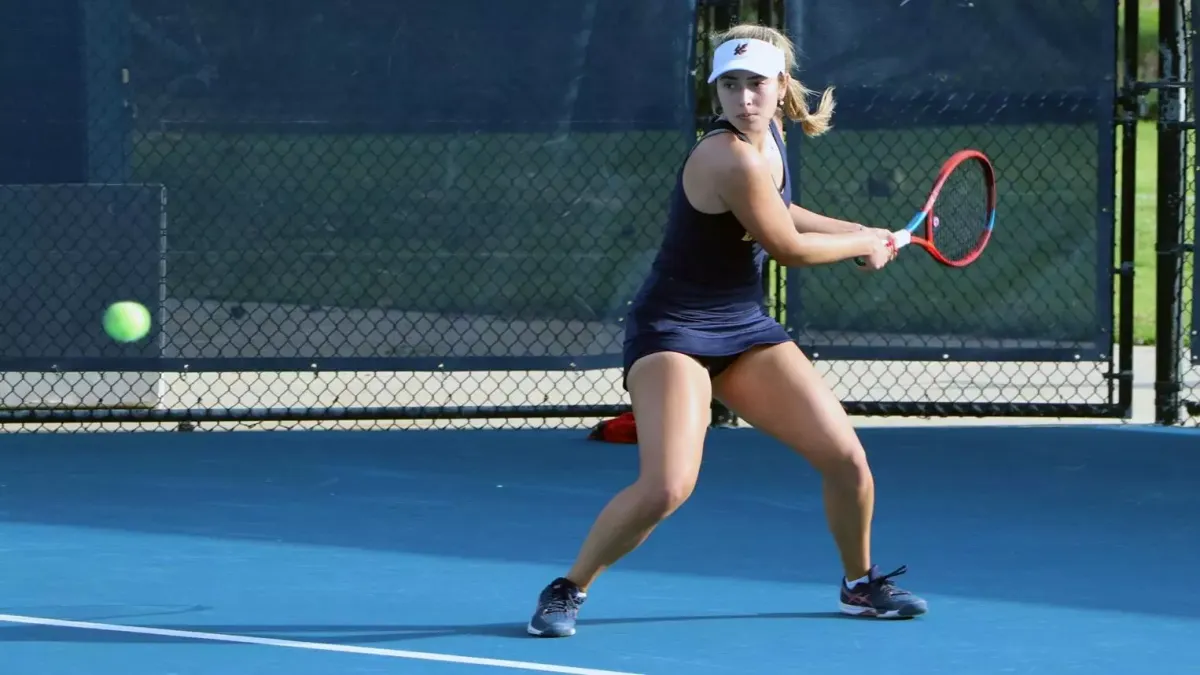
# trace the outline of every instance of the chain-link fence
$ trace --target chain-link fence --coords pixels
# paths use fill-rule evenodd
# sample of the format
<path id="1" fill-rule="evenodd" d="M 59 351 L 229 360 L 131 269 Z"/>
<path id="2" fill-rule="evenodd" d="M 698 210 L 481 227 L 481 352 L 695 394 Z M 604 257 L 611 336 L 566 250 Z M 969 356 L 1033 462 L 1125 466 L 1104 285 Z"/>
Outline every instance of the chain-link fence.
<path id="1" fill-rule="evenodd" d="M 1193 2 L 1180 2 L 1178 6 L 1180 19 L 1178 26 L 1182 37 L 1182 62 L 1187 69 L 1182 81 L 1191 83 L 1191 87 L 1183 90 L 1185 120 L 1182 135 L 1182 154 L 1181 180 L 1183 187 L 1181 196 L 1183 217 L 1178 229 L 1180 265 L 1176 297 L 1180 299 L 1177 307 L 1180 317 L 1178 324 L 1180 363 L 1180 382 L 1182 422 L 1187 425 L 1200 426 L 1200 314 L 1195 310 L 1199 297 L 1200 281 L 1195 274 L 1197 245 L 1200 234 L 1200 220 L 1196 207 L 1197 174 L 1200 170 L 1196 160 L 1196 103 L 1200 88 L 1197 83 L 1194 43 L 1200 18 L 1195 15 Z"/>
<path id="2" fill-rule="evenodd" d="M 10 429 L 93 428 L 77 422 L 142 421 L 146 427 L 322 426 L 581 424 L 628 409 L 619 370 L 625 309 L 656 251 L 676 173 L 706 106 L 707 34 L 739 19 L 778 23 L 796 40 L 807 85 L 839 87 L 834 133 L 811 141 L 788 129 L 796 197 L 811 209 L 883 227 L 898 227 L 919 206 L 941 161 L 959 147 L 974 146 L 993 157 L 1001 182 L 997 234 L 982 262 L 962 272 L 945 271 L 915 251 L 882 275 L 862 276 L 850 266 L 770 273 L 771 306 L 855 414 L 1124 415 L 1113 337 L 1113 50 L 1110 2 L 1081 3 L 1073 9 L 931 8 L 924 3 L 678 2 L 638 0 L 494 3 L 463 0 L 409 6 L 298 0 L 287 7 L 146 0 L 100 1 L 27 3 L 9 25 L 18 26 L 3 75 L 24 93 L 0 101 L 5 154 L 0 160 L 0 225 L 5 235 L 0 368 L 5 389 L 0 417 Z M 152 309 L 153 329 L 148 338 L 125 345 L 104 335 L 99 316 L 115 300 L 135 300 Z M 913 27 L 954 23 L 935 41 L 911 42 Z"/>
<path id="3" fill-rule="evenodd" d="M 82 98 L 61 123 L 79 131 L 78 146 L 46 160 L 43 175 L 4 181 L 0 206 L 9 234 L 4 263 L 24 277 L 5 276 L 7 418 L 127 416 L 167 419 L 456 418 L 505 407 L 501 415 L 604 414 L 625 405 L 619 382 L 606 368 L 620 363 L 622 315 L 654 248 L 680 155 L 689 146 L 695 126 L 689 58 L 695 12 L 686 3 L 609 0 L 580 3 L 422 3 L 418 9 L 375 3 L 290 2 L 286 10 L 256 5 L 108 0 L 84 5 L 78 17 L 62 2 L 27 11 L 26 35 L 81 52 L 79 74 L 48 96 Z M 108 302 L 136 299 L 153 310 L 154 332 L 135 344 L 116 344 L 102 332 L 99 317 Z M 625 44 L 639 43 L 638 68 L 629 69 Z"/>
<path id="4" fill-rule="evenodd" d="M 813 140 L 789 136 L 801 202 L 811 209 L 894 230 L 920 208 L 943 162 L 959 149 L 975 148 L 988 154 L 997 170 L 999 200 L 996 233 L 984 256 L 965 270 L 947 271 L 920 253 L 905 254 L 882 275 L 863 275 L 851 266 L 833 266 L 787 273 L 787 324 L 811 356 L 840 361 L 834 372 L 852 409 L 862 412 L 1052 415 L 1112 414 L 1114 402 L 1114 72 L 1116 57 L 1112 20 L 1116 5 L 1099 2 L 1027 4 L 1018 12 L 984 3 L 898 3 L 878 0 L 850 3 L 819 3 L 788 1 L 790 28 L 805 57 L 801 74 L 811 89 L 835 86 L 839 104 L 833 133 Z M 939 39 L 913 42 L 911 36 L 934 30 Z"/>
<path id="5" fill-rule="evenodd" d="M 1168 0 L 1160 3 L 1159 47 L 1161 79 L 1149 87 L 1158 90 L 1159 99 L 1156 249 L 1158 269 L 1157 274 L 1156 332 L 1158 354 L 1156 372 L 1157 407 L 1156 420 L 1165 424 L 1195 425 L 1200 423 L 1200 343 L 1195 302 L 1196 295 L 1195 254 L 1197 227 L 1195 196 L 1197 182 L 1195 101 L 1198 92 L 1193 44 L 1197 26 L 1191 0 Z"/>
<path id="6" fill-rule="evenodd" d="M 1193 426 L 1200 426 L 1200 315 L 1197 311 L 1196 303 L 1200 293 L 1200 284 L 1196 275 L 1196 255 L 1198 236 L 1195 226 L 1197 219 L 1195 204 L 1196 169 L 1194 165 L 1189 172 L 1188 211 L 1188 233 L 1184 239 L 1185 250 L 1181 288 L 1183 297 L 1181 324 L 1183 335 L 1180 343 L 1183 353 L 1181 382 L 1184 423 Z M 1195 130 L 1188 133 L 1190 146 L 1193 152 L 1195 147 Z"/>

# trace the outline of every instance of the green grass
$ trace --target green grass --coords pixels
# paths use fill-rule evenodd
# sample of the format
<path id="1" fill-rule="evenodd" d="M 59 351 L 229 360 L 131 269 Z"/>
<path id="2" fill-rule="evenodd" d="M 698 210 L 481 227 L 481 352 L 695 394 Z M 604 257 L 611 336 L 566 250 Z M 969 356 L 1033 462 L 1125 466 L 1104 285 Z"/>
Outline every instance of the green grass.
<path id="1" fill-rule="evenodd" d="M 1144 121 L 1138 124 L 1138 139 L 1135 213 L 1134 344 L 1154 344 L 1155 338 L 1157 257 L 1155 253 L 1156 230 L 1157 160 L 1157 143 L 1155 122 Z M 1138 78 L 1142 80 L 1157 79 L 1159 4 L 1156 0 L 1141 0 L 1139 7 L 1138 41 L 1139 45 Z M 1190 327 L 1195 259 L 1194 254 L 1185 260 L 1184 281 L 1185 330 L 1184 343 L 1190 344 L 1188 333 Z M 1189 207 L 1189 221 L 1186 226 L 1188 240 L 1194 237 L 1193 206 Z M 1147 96 L 1153 114 L 1157 101 L 1157 92 L 1151 92 Z M 1195 201 L 1195 182 L 1189 179 L 1188 199 Z M 1117 155 L 1118 166 L 1117 187 L 1119 193 L 1120 136 L 1118 136 Z M 1194 158 L 1195 139 L 1193 134 L 1188 149 Z M 1190 171 L 1193 165 L 1193 158 L 1184 169 Z"/>
<path id="2" fill-rule="evenodd" d="M 1154 122 L 1143 122 L 1138 125 L 1135 218 L 1135 236 L 1134 259 L 1135 271 L 1134 294 L 1134 343 L 1147 345 L 1155 343 L 1157 257 L 1155 251 L 1157 232 L 1157 145 L 1156 128 Z M 1192 308 L 1192 280 L 1195 267 L 1194 254 L 1185 260 L 1185 281 L 1183 290 L 1185 307 Z M 1191 240 L 1194 224 L 1190 219 L 1194 213 L 1194 205 L 1188 208 L 1189 221 L 1186 225 L 1187 237 Z M 1189 193 L 1186 198 L 1193 204 L 1195 198 L 1194 181 L 1189 180 Z M 1120 174 L 1118 169 L 1117 184 L 1119 198 Z M 1195 149 L 1193 143 L 1189 150 L 1194 155 Z M 1118 139 L 1118 163 L 1120 155 L 1120 144 Z M 1192 160 L 1185 169 L 1191 171 Z M 1185 343 L 1190 343 L 1185 330 Z M 1190 309 L 1184 320 L 1190 316 Z"/>
<path id="3" fill-rule="evenodd" d="M 1134 259 L 1135 272 L 1134 283 L 1134 343 L 1144 345 L 1155 344 L 1155 323 L 1156 279 L 1157 263 L 1154 244 L 1156 237 L 1157 151 L 1155 126 L 1153 122 L 1144 122 L 1138 125 L 1137 150 L 1137 197 L 1134 205 L 1136 216 Z M 1119 203 L 1120 173 L 1118 168 L 1117 185 Z M 1120 138 L 1118 138 L 1118 167 L 1120 154 Z M 1120 216 L 1120 203 L 1116 214 Z"/>

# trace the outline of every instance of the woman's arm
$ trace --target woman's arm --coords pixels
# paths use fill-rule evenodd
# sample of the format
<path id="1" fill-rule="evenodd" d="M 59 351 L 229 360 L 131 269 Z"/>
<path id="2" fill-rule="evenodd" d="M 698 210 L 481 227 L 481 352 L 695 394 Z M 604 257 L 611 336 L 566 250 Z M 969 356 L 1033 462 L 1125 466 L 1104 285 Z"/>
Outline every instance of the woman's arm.
<path id="1" fill-rule="evenodd" d="M 878 228 L 869 228 L 858 223 L 836 219 L 813 212 L 795 204 L 791 204 L 788 209 L 794 226 L 797 232 L 804 233 L 844 234 L 864 232 L 870 233 L 881 239 L 887 239 L 889 231 Z"/>
<path id="2" fill-rule="evenodd" d="M 845 233 L 801 232 L 796 229 L 789 209 L 780 198 L 776 190 L 766 161 L 746 143 L 711 144 L 709 151 L 692 156 L 700 162 L 700 170 L 711 173 L 712 182 L 721 198 L 747 230 L 771 256 L 785 266 L 809 266 L 833 263 L 860 257 L 870 259 L 872 268 L 880 268 L 892 257 L 887 241 L 868 231 L 854 231 Z"/>

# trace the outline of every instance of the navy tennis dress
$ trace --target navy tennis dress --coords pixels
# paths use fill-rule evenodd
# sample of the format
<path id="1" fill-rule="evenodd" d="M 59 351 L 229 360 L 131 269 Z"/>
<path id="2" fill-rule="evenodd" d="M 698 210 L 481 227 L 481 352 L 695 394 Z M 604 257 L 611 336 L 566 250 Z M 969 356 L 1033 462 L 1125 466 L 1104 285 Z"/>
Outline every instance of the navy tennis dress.
<path id="1" fill-rule="evenodd" d="M 692 207 L 684 191 L 682 166 L 673 191 L 666 230 L 649 274 L 637 294 L 627 317 L 624 345 L 624 374 L 641 357 L 661 351 L 679 352 L 696 358 L 715 378 L 740 355 L 754 346 L 777 344 L 792 340 L 782 326 L 765 311 L 762 276 L 767 254 L 750 236 L 732 212 L 705 214 Z M 726 120 L 719 119 L 705 137 L 729 131 L 748 143 L 748 139 Z M 786 205 L 791 203 L 791 176 L 785 159 L 783 184 L 779 192 Z M 783 139 L 774 121 L 770 131 L 782 157 L 786 157 Z"/>

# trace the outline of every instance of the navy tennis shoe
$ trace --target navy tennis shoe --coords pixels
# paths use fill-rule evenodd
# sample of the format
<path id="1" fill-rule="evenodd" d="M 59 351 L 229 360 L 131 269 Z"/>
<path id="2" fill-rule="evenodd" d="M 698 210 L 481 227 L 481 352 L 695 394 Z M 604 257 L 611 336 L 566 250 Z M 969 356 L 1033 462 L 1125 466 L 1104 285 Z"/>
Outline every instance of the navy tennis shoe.
<path id="1" fill-rule="evenodd" d="M 578 611 L 587 598 L 586 593 L 580 590 L 577 585 L 565 578 L 557 578 L 541 592 L 535 612 L 527 628 L 528 634 L 540 637 L 567 637 L 575 634 Z"/>
<path id="2" fill-rule="evenodd" d="M 877 566 L 872 566 L 865 581 L 861 581 L 848 588 L 846 579 L 841 581 L 840 609 L 843 613 L 856 616 L 889 619 L 912 618 L 926 613 L 928 609 L 926 601 L 906 590 L 897 587 L 892 581 L 894 577 L 904 574 L 907 570 L 906 565 L 886 575 L 881 575 Z"/>

